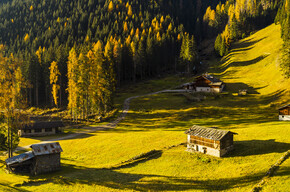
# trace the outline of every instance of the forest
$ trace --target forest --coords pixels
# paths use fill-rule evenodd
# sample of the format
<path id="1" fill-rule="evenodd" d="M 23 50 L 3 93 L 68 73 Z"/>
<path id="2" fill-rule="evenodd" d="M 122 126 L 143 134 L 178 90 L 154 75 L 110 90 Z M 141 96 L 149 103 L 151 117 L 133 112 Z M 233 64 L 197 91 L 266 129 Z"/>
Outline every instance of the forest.
<path id="1" fill-rule="evenodd" d="M 261 29 L 273 23 L 281 25 L 281 36 L 284 43 L 281 51 L 280 66 L 286 78 L 290 78 L 290 0 L 130 0 L 7 0 L 0 2 L 0 106 L 1 110 L 0 145 L 0 150 L 8 150 L 9 157 L 13 156 L 12 149 L 19 144 L 18 129 L 30 121 L 29 117 L 21 112 L 30 107 L 37 107 L 41 108 L 54 107 L 66 110 L 71 121 L 86 120 L 92 119 L 96 120 L 106 116 L 114 110 L 114 100 L 116 93 L 116 89 L 145 80 L 160 77 L 165 74 L 191 75 L 200 72 L 201 59 L 199 54 L 201 42 L 208 40 L 213 42 L 216 57 L 222 57 L 228 54 L 233 43 L 252 34 Z"/>
<path id="2" fill-rule="evenodd" d="M 227 55 L 232 43 L 274 22 L 281 24 L 284 43 L 284 51 L 281 66 L 285 74 L 289 76 L 289 17 L 289 5 L 288 0 L 233 0 L 223 1 L 155 0 L 135 0 L 131 1 L 121 0 L 78 0 L 74 1 L 64 0 L 8 0 L 0 3 L 0 42 L 3 46 L 1 53 L 5 65 L 15 58 L 19 63 L 21 75 L 25 81 L 25 86 L 21 87 L 20 94 L 29 106 L 49 106 L 66 107 L 71 110 L 71 114 L 87 116 L 92 113 L 103 115 L 113 108 L 114 93 L 116 88 L 129 83 L 160 76 L 165 73 L 181 72 L 190 74 L 199 71 L 199 60 L 198 47 L 203 40 L 216 39 L 214 45 L 217 55 L 222 56 Z"/>

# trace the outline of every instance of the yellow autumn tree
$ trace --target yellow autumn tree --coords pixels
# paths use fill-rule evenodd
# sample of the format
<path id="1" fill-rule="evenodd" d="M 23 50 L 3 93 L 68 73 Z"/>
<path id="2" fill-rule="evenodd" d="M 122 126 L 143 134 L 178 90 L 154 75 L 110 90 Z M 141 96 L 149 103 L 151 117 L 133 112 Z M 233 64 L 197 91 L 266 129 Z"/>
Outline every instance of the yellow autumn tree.
<path id="1" fill-rule="evenodd" d="M 124 22 L 123 29 L 123 30 L 125 34 L 128 30 L 128 26 L 127 22 Z"/>
<path id="2" fill-rule="evenodd" d="M 52 86 L 52 94 L 54 102 L 55 105 L 58 106 L 58 92 L 60 88 L 60 85 L 58 83 L 59 76 L 61 75 L 59 69 L 58 70 L 58 66 L 57 62 L 53 61 L 50 66 L 49 71 L 50 69 L 50 83 Z"/>
<path id="3" fill-rule="evenodd" d="M 24 78 L 22 74 L 21 68 L 21 63 L 18 59 L 14 58 L 13 54 L 10 55 L 10 57 L 5 57 L 1 54 L 4 50 L 4 46 L 0 44 L 0 110 L 2 111 L 5 118 L 5 125 L 0 129 L 4 129 L 3 131 L 7 133 L 7 140 L 4 147 L 8 149 L 8 156 L 11 157 L 13 156 L 13 151 L 17 146 L 19 142 L 18 131 L 21 126 L 27 122 L 23 118 L 24 116 L 21 109 L 27 106 L 23 97 L 22 89 L 27 88 L 27 83 Z"/>
<path id="4" fill-rule="evenodd" d="M 133 13 L 131 4 L 130 6 L 129 4 L 128 9 L 127 15 L 130 17 L 132 17 Z"/>
<path id="5" fill-rule="evenodd" d="M 24 37 L 24 41 L 27 42 L 29 39 L 29 35 L 27 33 Z"/>
<path id="6" fill-rule="evenodd" d="M 110 12 L 114 9 L 114 5 L 112 1 L 111 0 L 108 6 L 108 11 Z"/>
<path id="7" fill-rule="evenodd" d="M 72 48 L 69 53 L 68 62 L 67 61 L 67 66 L 68 74 L 67 72 L 68 84 L 68 89 L 67 87 L 68 95 L 68 108 L 70 111 L 72 119 L 75 120 L 75 117 L 77 117 L 77 76 L 77 70 L 78 60 L 76 52 L 74 48 Z"/>

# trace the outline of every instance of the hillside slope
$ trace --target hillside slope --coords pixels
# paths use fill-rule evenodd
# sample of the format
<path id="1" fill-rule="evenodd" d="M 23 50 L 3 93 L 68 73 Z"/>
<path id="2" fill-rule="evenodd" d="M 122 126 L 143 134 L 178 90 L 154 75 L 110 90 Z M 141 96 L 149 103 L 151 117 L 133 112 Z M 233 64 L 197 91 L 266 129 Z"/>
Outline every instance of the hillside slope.
<path id="1" fill-rule="evenodd" d="M 280 54 L 283 42 L 280 36 L 280 26 L 272 24 L 264 29 L 259 31 L 252 35 L 234 44 L 229 54 L 222 59 L 222 64 L 214 66 L 211 70 L 215 72 L 215 75 L 219 75 L 225 82 L 230 83 L 228 89 L 234 91 L 239 91 L 237 90 L 247 88 L 251 91 L 259 94 L 265 96 L 275 95 L 281 97 L 273 103 L 279 104 L 289 102 L 290 80 L 283 77 L 279 64 L 280 62 Z"/>
<path id="2" fill-rule="evenodd" d="M 86 134 L 81 137 L 60 141 L 63 150 L 62 157 L 62 171 L 34 177 L 26 175 L 7 175 L 1 167 L 4 167 L 4 156 L 0 156 L 0 191 L 162 191 L 250 191 L 264 176 L 268 170 L 290 147 L 290 122 L 282 122 L 277 120 L 277 107 L 286 101 L 288 92 L 287 85 L 288 80 L 283 80 L 278 65 L 278 55 L 281 44 L 278 26 L 272 25 L 237 43 L 228 57 L 224 58 L 222 63 L 214 65 L 210 70 L 225 81 L 229 93 L 216 97 L 209 95 L 206 100 L 199 102 L 188 101 L 183 95 L 169 94 L 161 94 L 136 98 L 131 102 L 129 111 L 126 117 L 115 129 Z M 186 152 L 185 146 L 167 147 L 186 141 L 186 136 L 183 132 L 194 124 L 209 127 L 216 127 L 238 133 L 234 138 L 235 150 L 222 159 L 206 155 Z M 182 80 L 178 75 L 172 77 L 129 86 L 118 95 L 117 103 L 122 103 L 125 98 L 171 87 Z M 265 186 L 265 191 L 287 191 L 289 184 L 289 161 L 283 163 L 280 169 Z M 151 158 L 115 169 L 109 168 L 119 163 L 145 153 L 154 149 L 158 150 L 158 154 Z M 21 146 L 39 142 L 43 138 L 21 138 Z M 236 96 L 239 89 L 248 89 L 251 94 L 243 97 Z"/>

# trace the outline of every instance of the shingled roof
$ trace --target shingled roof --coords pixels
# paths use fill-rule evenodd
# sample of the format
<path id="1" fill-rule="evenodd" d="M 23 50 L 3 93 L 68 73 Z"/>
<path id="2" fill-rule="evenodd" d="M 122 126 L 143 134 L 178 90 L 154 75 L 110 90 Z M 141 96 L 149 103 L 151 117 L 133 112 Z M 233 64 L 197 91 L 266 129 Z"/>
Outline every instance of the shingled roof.
<path id="1" fill-rule="evenodd" d="M 284 108 L 290 107 L 290 104 L 283 106 L 279 108 L 279 110 L 286 109 Z"/>
<path id="2" fill-rule="evenodd" d="M 31 159 L 35 156 L 34 155 L 31 150 L 30 152 L 28 152 L 12 157 L 5 160 L 5 161 L 7 165 L 18 164 Z"/>
<path id="3" fill-rule="evenodd" d="M 52 154 L 57 153 L 63 152 L 63 151 L 59 143 L 57 142 L 53 143 L 51 143 L 37 144 L 31 145 L 31 147 L 35 156 L 42 155 Z"/>
<path id="4" fill-rule="evenodd" d="M 229 133 L 236 134 L 236 133 L 229 131 L 212 128 L 210 128 L 194 125 L 189 129 L 190 130 L 185 131 L 185 134 L 196 136 L 200 137 L 217 141 L 220 141 L 223 137 Z"/>
<path id="5" fill-rule="evenodd" d="M 25 125 L 23 129 L 38 129 L 53 128 L 64 127 L 64 125 L 62 121 L 48 121 L 44 122 L 34 122 L 27 125 Z"/>
<path id="6" fill-rule="evenodd" d="M 203 75 L 195 78 L 197 78 L 202 77 L 210 81 L 211 83 L 209 84 L 214 85 L 220 85 L 224 82 L 222 81 L 221 80 L 214 77 L 210 75 L 206 74 Z"/>

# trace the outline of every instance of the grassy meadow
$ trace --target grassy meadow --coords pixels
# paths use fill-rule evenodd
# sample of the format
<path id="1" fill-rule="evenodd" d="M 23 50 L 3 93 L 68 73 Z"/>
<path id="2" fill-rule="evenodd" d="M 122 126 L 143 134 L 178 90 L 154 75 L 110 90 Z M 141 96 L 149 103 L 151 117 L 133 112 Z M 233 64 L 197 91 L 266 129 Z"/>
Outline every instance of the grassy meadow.
<path id="1" fill-rule="evenodd" d="M 62 171 L 38 176 L 6 174 L 4 168 L 5 156 L 0 156 L 0 191 L 116 191 L 249 191 L 258 183 L 268 170 L 290 147 L 290 123 L 278 121 L 277 109 L 281 105 L 289 102 L 289 85 L 290 81 L 283 78 L 279 69 L 279 54 L 282 43 L 279 26 L 272 25 L 235 44 L 230 54 L 217 64 L 213 64 L 209 71 L 223 80 L 227 85 L 227 93 L 220 96 L 206 95 L 206 99 L 200 102 L 194 102 L 189 100 L 181 94 L 164 93 L 156 95 L 141 97 L 132 100 L 129 113 L 126 117 L 115 129 L 86 134 L 77 138 L 59 141 L 63 149 L 62 158 Z M 187 136 L 183 133 L 194 124 L 204 126 L 213 126 L 235 132 L 235 150 L 222 159 L 201 154 L 187 153 L 183 144 L 169 149 L 165 147 L 185 142 Z M 180 79 L 177 75 L 129 86 L 120 90 L 117 95 L 116 104 L 120 109 L 125 98 L 174 87 L 189 80 L 187 79 Z M 289 158 L 281 166 L 271 179 L 265 183 L 263 191 L 285 191 L 290 188 L 289 179 Z M 121 168 L 109 169 L 112 166 L 153 149 L 160 151 L 157 155 L 143 161 L 134 163 Z M 21 146 L 41 141 L 42 138 L 21 138 Z M 237 96 L 239 89 L 248 89 L 250 94 L 246 96 Z"/>

